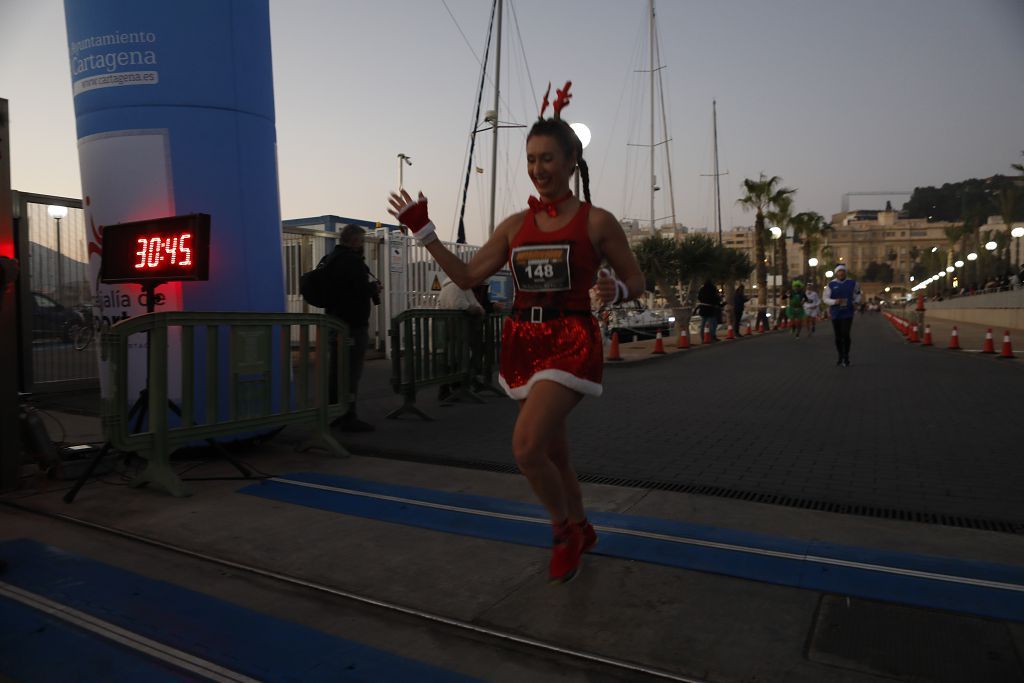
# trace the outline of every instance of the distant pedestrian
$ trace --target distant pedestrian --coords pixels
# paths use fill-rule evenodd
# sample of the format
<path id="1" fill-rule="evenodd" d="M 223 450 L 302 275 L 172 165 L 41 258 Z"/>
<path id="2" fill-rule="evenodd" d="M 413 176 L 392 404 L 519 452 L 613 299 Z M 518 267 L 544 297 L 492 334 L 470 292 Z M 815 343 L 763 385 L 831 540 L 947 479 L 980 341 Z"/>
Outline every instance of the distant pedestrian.
<path id="1" fill-rule="evenodd" d="M 741 336 L 741 324 L 745 305 L 750 298 L 745 294 L 745 287 L 742 283 L 737 286 L 733 296 L 733 329 L 737 336 Z"/>
<path id="2" fill-rule="evenodd" d="M 331 301 L 325 309 L 327 314 L 338 318 L 347 324 L 352 344 L 349 348 L 349 387 L 351 402 L 347 413 L 333 421 L 332 425 L 348 432 L 360 432 L 373 431 L 374 427 L 357 416 L 356 398 L 364 364 L 368 341 L 369 316 L 373 305 L 379 305 L 381 287 L 380 282 L 373 278 L 364 258 L 365 230 L 357 225 L 349 224 L 343 227 L 332 258 L 325 267 L 329 269 L 329 281 L 334 294 Z M 330 377 L 329 398 L 332 403 L 336 401 L 337 386 L 338 360 L 335 350 L 336 344 L 332 338 L 330 345 Z"/>
<path id="3" fill-rule="evenodd" d="M 809 329 L 808 334 L 813 334 L 816 330 L 816 322 L 820 314 L 820 310 L 821 298 L 816 290 L 816 286 L 813 282 L 808 284 L 806 289 L 804 307 L 806 315 L 806 325 Z"/>
<path id="4" fill-rule="evenodd" d="M 823 291 L 823 301 L 830 307 L 829 312 L 835 335 L 835 341 L 838 354 L 837 366 L 849 367 L 850 363 L 851 329 L 855 312 L 855 306 L 860 301 L 861 293 L 856 281 L 847 278 L 846 265 L 840 264 L 835 267 L 835 277 Z"/>
<path id="5" fill-rule="evenodd" d="M 791 287 L 786 309 L 786 313 L 787 317 L 790 322 L 791 333 L 795 338 L 799 338 L 805 315 L 804 305 L 806 301 L 803 282 L 799 280 L 794 280 Z"/>
<path id="6" fill-rule="evenodd" d="M 722 300 L 718 290 L 711 279 L 707 279 L 698 293 L 698 314 L 701 318 L 700 334 L 702 339 L 709 338 L 711 342 L 717 341 L 717 328 L 722 305 Z"/>

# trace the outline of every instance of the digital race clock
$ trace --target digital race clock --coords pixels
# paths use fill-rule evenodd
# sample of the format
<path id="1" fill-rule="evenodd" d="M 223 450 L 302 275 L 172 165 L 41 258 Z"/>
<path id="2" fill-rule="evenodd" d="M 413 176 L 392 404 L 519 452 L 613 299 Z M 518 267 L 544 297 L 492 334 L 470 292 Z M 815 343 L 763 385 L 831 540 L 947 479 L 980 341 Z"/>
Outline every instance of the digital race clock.
<path id="1" fill-rule="evenodd" d="M 184 215 L 103 226 L 103 249 L 100 280 L 105 283 L 132 282 L 161 282 L 208 279 L 210 215 L 206 214 Z"/>

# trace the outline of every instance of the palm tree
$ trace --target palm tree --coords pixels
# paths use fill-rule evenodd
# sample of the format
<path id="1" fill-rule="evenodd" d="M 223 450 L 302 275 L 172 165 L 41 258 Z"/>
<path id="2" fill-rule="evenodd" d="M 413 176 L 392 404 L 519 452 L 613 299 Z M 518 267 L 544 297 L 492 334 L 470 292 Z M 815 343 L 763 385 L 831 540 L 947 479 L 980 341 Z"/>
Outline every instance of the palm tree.
<path id="1" fill-rule="evenodd" d="M 661 294 L 666 300 L 676 319 L 675 333 L 678 337 L 681 322 L 687 322 L 689 317 L 680 301 L 672 284 L 680 280 L 679 245 L 674 239 L 657 235 L 651 235 L 632 248 L 647 282 L 653 282 Z"/>
<path id="2" fill-rule="evenodd" d="M 963 225 L 952 225 L 944 228 L 944 232 L 948 247 L 947 266 L 954 265 L 954 254 L 957 244 L 964 236 Z"/>
<path id="3" fill-rule="evenodd" d="M 734 294 L 738 282 L 747 280 L 755 268 L 746 252 L 722 246 L 716 244 L 711 268 L 711 276 L 714 281 L 723 283 L 726 304 L 725 309 L 725 319 L 726 323 L 732 320 Z M 741 330 L 734 330 L 738 335 Z"/>
<path id="4" fill-rule="evenodd" d="M 826 222 L 825 218 L 816 212 L 809 211 L 796 214 L 791 220 L 794 231 L 794 240 L 799 238 L 802 242 L 803 271 L 805 280 L 810 280 L 811 272 L 809 262 L 812 254 L 816 254 L 821 239 L 832 231 L 833 227 Z"/>
<path id="5" fill-rule="evenodd" d="M 770 225 L 779 227 L 782 232 L 778 240 L 773 240 L 778 274 L 781 276 L 783 283 L 788 282 L 789 278 L 788 250 L 786 244 L 786 233 L 791 224 L 793 200 L 792 195 L 787 195 L 780 198 L 773 208 L 765 213 L 765 218 Z"/>
<path id="6" fill-rule="evenodd" d="M 1016 170 L 1022 174 L 1024 174 L 1024 164 L 1011 164 L 1011 167 L 1015 170 Z M 1024 156 L 1024 151 L 1022 151 L 1022 156 Z"/>
<path id="7" fill-rule="evenodd" d="M 782 179 L 777 176 L 767 177 L 761 172 L 759 180 L 744 179 L 743 188 L 746 194 L 736 202 L 741 206 L 755 212 L 755 232 L 756 258 L 755 262 L 758 292 L 757 298 L 758 308 L 757 320 L 764 320 L 767 302 L 767 272 L 765 264 L 765 211 L 777 205 L 780 200 L 796 190 L 779 187 Z"/>
<path id="8" fill-rule="evenodd" d="M 692 234 L 686 236 L 679 244 L 677 252 L 679 268 L 679 290 L 684 293 L 683 310 L 685 318 L 682 322 L 677 315 L 677 324 L 683 322 L 688 325 L 692 312 L 701 280 L 715 275 L 716 251 L 719 247 L 717 241 L 708 236 L 699 234 Z"/>

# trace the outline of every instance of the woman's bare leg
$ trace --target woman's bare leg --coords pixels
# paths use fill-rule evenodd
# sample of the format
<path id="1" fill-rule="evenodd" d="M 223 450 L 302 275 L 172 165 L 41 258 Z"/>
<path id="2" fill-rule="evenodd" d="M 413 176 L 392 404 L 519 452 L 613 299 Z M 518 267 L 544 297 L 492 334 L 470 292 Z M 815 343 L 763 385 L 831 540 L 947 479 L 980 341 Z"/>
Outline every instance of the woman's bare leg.
<path id="1" fill-rule="evenodd" d="M 565 420 L 562 421 L 557 432 L 548 443 L 548 457 L 558 470 L 561 477 L 563 491 L 565 498 L 568 519 L 573 522 L 582 522 L 585 518 L 581 491 L 576 473 L 569 461 L 569 450 Z"/>
<path id="2" fill-rule="evenodd" d="M 539 381 L 531 389 L 529 397 L 520 404 L 520 412 L 514 428 L 512 445 L 514 457 L 519 468 L 527 478 L 536 496 L 547 510 L 553 523 L 565 521 L 571 512 L 562 469 L 554 463 L 550 454 L 553 442 L 565 437 L 565 418 L 583 397 L 578 393 L 553 381 Z M 563 453 L 567 467 L 567 446 L 562 450 L 556 450 L 560 458 Z M 581 504 L 572 503 L 581 510 Z"/>

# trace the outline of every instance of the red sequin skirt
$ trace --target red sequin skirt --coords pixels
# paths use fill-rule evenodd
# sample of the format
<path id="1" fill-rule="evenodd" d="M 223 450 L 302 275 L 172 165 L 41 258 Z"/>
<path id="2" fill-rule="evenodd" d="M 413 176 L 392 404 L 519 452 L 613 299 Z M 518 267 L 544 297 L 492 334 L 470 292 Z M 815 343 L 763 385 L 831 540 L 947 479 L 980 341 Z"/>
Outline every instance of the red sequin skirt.
<path id="1" fill-rule="evenodd" d="M 535 323 L 510 317 L 506 319 L 503 326 L 500 359 L 499 382 L 511 398 L 519 400 L 525 399 L 534 383 L 543 379 L 556 382 L 585 395 L 600 396 L 602 392 L 603 348 L 599 325 L 592 315 L 568 315 L 541 323 Z"/>

